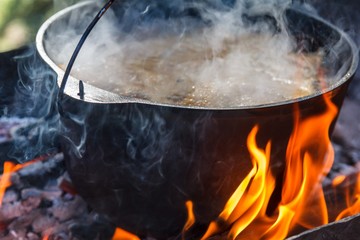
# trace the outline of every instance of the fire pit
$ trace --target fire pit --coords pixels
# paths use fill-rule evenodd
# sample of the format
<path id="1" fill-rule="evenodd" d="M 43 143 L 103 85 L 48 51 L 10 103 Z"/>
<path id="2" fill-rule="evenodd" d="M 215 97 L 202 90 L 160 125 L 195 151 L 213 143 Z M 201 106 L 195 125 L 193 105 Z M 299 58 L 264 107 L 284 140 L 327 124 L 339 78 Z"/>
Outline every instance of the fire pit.
<path id="1" fill-rule="evenodd" d="M 249 218 L 255 220 L 265 214 L 275 225 L 263 234 L 272 236 L 275 228 L 290 227 L 290 223 L 276 222 L 276 218 L 283 209 L 288 209 L 297 197 L 296 191 L 314 183 L 326 172 L 330 160 L 329 137 L 348 84 L 356 69 L 358 60 L 355 47 L 351 40 L 338 29 L 322 20 L 300 11 L 289 8 L 285 12 L 286 28 L 296 41 L 298 51 L 306 53 L 324 49 L 323 69 L 325 78 L 344 68 L 344 73 L 337 77 L 336 81 L 323 89 L 307 96 L 275 103 L 252 106 L 213 108 L 215 107 L 194 107 L 165 104 L 117 95 L 82 82 L 73 77 L 69 81 L 61 105 L 63 110 L 61 118 L 63 133 L 62 143 L 68 170 L 78 192 L 95 210 L 108 216 L 120 226 L 140 236 L 153 236 L 161 239 L 179 234 L 187 221 L 188 215 L 193 211 L 196 224 L 193 228 L 195 237 L 202 235 L 210 223 L 205 238 L 229 225 L 241 226 L 230 231 L 230 237 L 235 237 L 251 223 L 240 220 L 250 212 L 256 212 Z M 50 32 L 55 28 L 68 27 L 66 23 L 70 17 L 95 8 L 93 3 L 84 3 L 61 12 L 45 23 L 39 32 L 37 40 L 38 51 L 47 63 L 62 77 L 63 72 L 47 55 Z M 309 222 L 294 214 L 297 225 L 308 226 L 323 224 L 322 219 Z M 265 18 L 249 16 L 250 23 L 255 24 Z M 317 169 L 309 178 L 305 178 L 307 168 Z M 287 197 L 281 193 L 292 187 L 296 190 Z M 301 174 L 293 180 L 286 179 L 297 170 Z M 319 190 L 315 186 L 304 191 L 310 195 Z M 291 186 L 284 185 L 284 181 L 296 183 Z M 237 202 L 234 206 L 229 206 L 229 200 Z M 271 188 L 264 191 L 265 181 Z M 306 207 L 306 202 L 299 202 L 300 207 Z M 190 201 L 194 207 L 186 209 Z M 252 205 L 267 200 L 266 204 Z"/>

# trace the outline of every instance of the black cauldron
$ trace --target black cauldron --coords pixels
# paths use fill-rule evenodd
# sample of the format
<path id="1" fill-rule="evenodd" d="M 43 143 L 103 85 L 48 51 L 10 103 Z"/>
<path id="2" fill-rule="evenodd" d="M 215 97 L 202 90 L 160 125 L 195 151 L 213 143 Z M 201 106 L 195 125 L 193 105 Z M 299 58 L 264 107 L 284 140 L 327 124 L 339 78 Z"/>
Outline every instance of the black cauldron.
<path id="1" fill-rule="evenodd" d="M 252 167 L 246 144 L 247 135 L 255 125 L 260 125 L 257 140 L 259 146 L 264 148 L 268 140 L 272 141 L 271 159 L 273 172 L 277 174 L 278 181 L 281 182 L 287 143 L 293 129 L 294 109 L 298 108 L 303 119 L 322 113 L 326 107 L 324 96 L 328 97 L 340 108 L 349 83 L 357 67 L 358 61 L 357 49 L 352 41 L 340 30 L 325 21 L 300 10 L 289 8 L 285 12 L 287 29 L 302 50 L 310 52 L 323 48 L 325 53 L 324 68 L 336 72 L 340 69 L 345 69 L 344 74 L 328 88 L 306 97 L 272 104 L 234 108 L 212 108 L 175 106 L 116 95 L 79 81 L 75 77 L 70 77 L 60 104 L 63 110 L 61 118 L 62 126 L 62 145 L 65 156 L 67 169 L 78 192 L 95 210 L 106 215 L 119 226 L 140 236 L 153 236 L 161 239 L 178 234 L 186 222 L 187 214 L 185 203 L 188 199 L 193 201 L 196 220 L 198 227 L 206 226 L 218 216 L 228 199 Z M 76 17 L 79 12 L 86 11 L 95 13 L 98 8 L 96 4 L 86 2 L 66 9 L 51 17 L 41 28 L 37 36 L 37 48 L 43 59 L 55 70 L 59 77 L 59 86 L 64 73 L 47 54 L 47 49 L 53 47 L 47 43 L 49 37 L 48 32 L 53 28 L 62 28 L 66 31 L 68 19 Z M 246 16 L 251 21 L 262 21 L 270 18 Z M 84 21 L 79 21 L 79 32 L 84 30 Z M 330 50 L 326 48 L 336 44 L 342 47 Z M 275 191 L 280 193 L 281 189 Z"/>

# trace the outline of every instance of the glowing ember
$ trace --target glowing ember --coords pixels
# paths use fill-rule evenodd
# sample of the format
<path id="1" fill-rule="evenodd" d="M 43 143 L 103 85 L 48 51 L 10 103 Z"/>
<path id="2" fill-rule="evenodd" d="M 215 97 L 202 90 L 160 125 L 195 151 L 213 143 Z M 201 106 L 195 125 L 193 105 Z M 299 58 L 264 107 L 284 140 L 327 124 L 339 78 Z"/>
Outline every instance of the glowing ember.
<path id="1" fill-rule="evenodd" d="M 333 187 L 339 186 L 342 182 L 343 183 L 346 178 L 346 176 L 344 175 L 340 175 L 338 176 L 337 176 L 333 179 L 332 184 Z"/>
<path id="2" fill-rule="evenodd" d="M 3 174 L 0 179 L 0 207 L 2 206 L 2 202 L 6 189 L 12 185 L 11 180 L 11 175 L 12 173 L 17 171 L 38 161 L 41 161 L 46 159 L 46 156 L 41 156 L 30 161 L 22 164 L 15 164 L 11 162 L 4 162 L 3 170 Z"/>
<path id="3" fill-rule="evenodd" d="M 3 174 L 0 180 L 0 208 L 2 205 L 2 201 L 6 190 L 10 185 L 11 187 L 11 179 L 10 181 L 11 175 L 11 171 L 12 173 L 15 166 L 16 165 L 10 162 L 5 162 L 3 168 Z"/>

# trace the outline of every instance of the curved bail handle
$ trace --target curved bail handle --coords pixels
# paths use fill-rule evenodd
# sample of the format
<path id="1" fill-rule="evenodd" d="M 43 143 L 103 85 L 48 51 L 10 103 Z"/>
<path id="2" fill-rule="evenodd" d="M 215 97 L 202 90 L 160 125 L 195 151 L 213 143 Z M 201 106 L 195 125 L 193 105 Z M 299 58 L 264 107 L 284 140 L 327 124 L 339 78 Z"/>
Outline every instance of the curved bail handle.
<path id="1" fill-rule="evenodd" d="M 83 34 L 76 47 L 67 66 L 60 86 L 58 94 L 58 106 L 60 111 L 61 109 L 60 102 L 63 98 L 64 94 L 64 90 L 69 76 L 74 63 L 85 41 L 92 30 L 96 24 L 104 14 L 110 7 L 114 2 L 116 0 L 109 0 L 101 9 L 89 25 Z"/>

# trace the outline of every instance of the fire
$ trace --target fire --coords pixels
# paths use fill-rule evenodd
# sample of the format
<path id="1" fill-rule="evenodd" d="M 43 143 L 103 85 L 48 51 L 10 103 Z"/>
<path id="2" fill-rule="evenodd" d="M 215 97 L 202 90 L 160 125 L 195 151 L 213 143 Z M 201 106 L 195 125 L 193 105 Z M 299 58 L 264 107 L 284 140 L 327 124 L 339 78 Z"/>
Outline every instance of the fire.
<path id="1" fill-rule="evenodd" d="M 219 226 L 217 222 L 225 222 L 229 224 L 235 223 L 234 224 L 230 231 L 230 236 L 229 237 L 233 239 L 253 221 L 257 215 L 261 215 L 265 213 L 267 205 L 266 204 L 272 194 L 268 194 L 273 191 L 275 186 L 275 181 L 272 175 L 268 171 L 268 167 L 270 152 L 270 142 L 268 143 L 265 151 L 263 151 L 257 147 L 255 138 L 258 131 L 258 125 L 250 132 L 248 139 L 248 146 L 252 159 L 253 167 L 251 170 L 230 198 L 225 206 L 224 210 L 221 212 L 217 221 L 211 223 L 207 231 L 201 239 L 206 239 L 212 235 L 222 230 Z"/>
<path id="2" fill-rule="evenodd" d="M 358 173 L 356 177 L 356 185 L 352 195 L 350 189 L 347 188 L 346 191 L 346 196 L 345 196 L 347 208 L 342 211 L 336 218 L 336 220 L 339 220 L 346 217 L 351 216 L 360 212 L 360 173 Z"/>
<path id="3" fill-rule="evenodd" d="M 135 235 L 120 228 L 116 228 L 114 234 L 112 238 L 112 240 L 140 240 L 140 238 Z"/>
<path id="4" fill-rule="evenodd" d="M 186 201 L 185 205 L 187 209 L 188 217 L 186 222 L 183 228 L 182 233 L 182 239 L 185 239 L 185 233 L 192 227 L 195 222 L 195 216 L 193 212 L 193 202 L 189 200 L 187 201 Z M 112 238 L 112 240 L 140 240 L 140 238 L 133 234 L 123 229 L 118 227 L 116 229 Z"/>
<path id="5" fill-rule="evenodd" d="M 12 173 L 15 166 L 16 165 L 11 162 L 5 162 L 3 168 L 3 174 L 0 180 L 0 207 L 2 206 L 2 202 L 6 189 L 12 184 L 11 181 L 11 173 Z"/>
<path id="6" fill-rule="evenodd" d="M 276 181 L 269 168 L 271 145 L 270 140 L 265 149 L 260 149 L 256 143 L 256 133 L 262 129 L 256 125 L 248 135 L 247 144 L 251 157 L 253 167 L 237 188 L 226 204 L 218 219 L 210 224 L 202 239 L 206 239 L 222 230 L 223 223 L 230 228 L 228 239 L 235 239 L 243 234 L 251 234 L 256 239 L 285 239 L 296 227 L 311 228 L 328 223 L 328 216 L 326 203 L 321 185 L 323 177 L 330 171 L 334 158 L 334 153 L 329 136 L 329 128 L 337 114 L 338 110 L 327 95 L 323 95 L 326 106 L 324 113 L 311 117 L 303 119 L 297 106 L 294 112 L 295 121 L 293 131 L 288 143 L 286 155 L 285 170 L 282 188 L 281 199 L 273 213 L 269 216 L 266 212 L 270 199 L 275 189 Z M 311 215 L 310 209 L 317 213 Z"/>
<path id="7" fill-rule="evenodd" d="M 275 176 L 270 167 L 271 139 L 267 143 L 265 148 L 261 149 L 257 144 L 256 137 L 261 128 L 257 124 L 250 132 L 247 139 L 247 147 L 249 151 L 252 164 L 252 168 L 245 177 L 228 200 L 218 218 L 210 223 L 207 230 L 200 239 L 206 240 L 213 235 L 228 229 L 227 239 L 240 239 L 244 238 L 259 239 L 284 239 L 297 228 L 308 229 L 329 223 L 328 211 L 322 187 L 322 180 L 329 171 L 334 161 L 334 153 L 329 136 L 330 126 L 339 111 L 327 95 L 324 95 L 325 109 L 322 114 L 303 119 L 297 106 L 294 110 L 294 128 L 288 143 L 286 152 L 285 167 L 281 189 L 281 197 L 275 208 L 271 213 L 267 212 L 275 188 L 278 183 Z M 335 219 L 338 220 L 360 212 L 360 174 L 358 174 L 356 186 L 352 189 L 346 189 L 345 197 L 347 206 Z M 11 184 L 11 174 L 35 162 L 46 159 L 42 157 L 23 164 L 15 164 L 11 162 L 5 162 L 3 175 L 0 179 L 0 208 L 6 190 Z M 185 203 L 188 218 L 182 230 L 182 238 L 186 240 L 185 235 L 195 224 L 194 203 L 190 200 Z M 141 240 L 136 235 L 117 227 L 111 240 Z M 341 175 L 334 178 L 332 185 L 334 189 L 342 184 L 347 178 Z M 46 234 L 43 239 L 50 239 Z"/>
<path id="8" fill-rule="evenodd" d="M 49 235 L 45 235 L 42 239 L 43 240 L 49 240 Z"/>
<path id="9" fill-rule="evenodd" d="M 46 159 L 46 157 L 45 156 L 41 156 L 30 161 L 22 164 L 15 164 L 11 162 L 7 161 L 4 162 L 3 169 L 3 173 L 0 179 L 0 208 L 2 205 L 2 201 L 6 191 L 6 189 L 12 185 L 11 180 L 11 174 L 19 170 L 36 162 Z"/>
<path id="10" fill-rule="evenodd" d="M 185 205 L 186 205 L 188 216 L 187 220 L 183 228 L 182 233 L 182 238 L 185 239 L 185 233 L 192 227 L 195 222 L 195 218 L 193 210 L 193 202 L 189 200 L 190 201 L 187 201 Z"/>
<path id="11" fill-rule="evenodd" d="M 345 175 L 339 175 L 335 177 L 332 182 L 332 186 L 335 187 L 336 187 L 345 181 L 346 177 Z"/>

